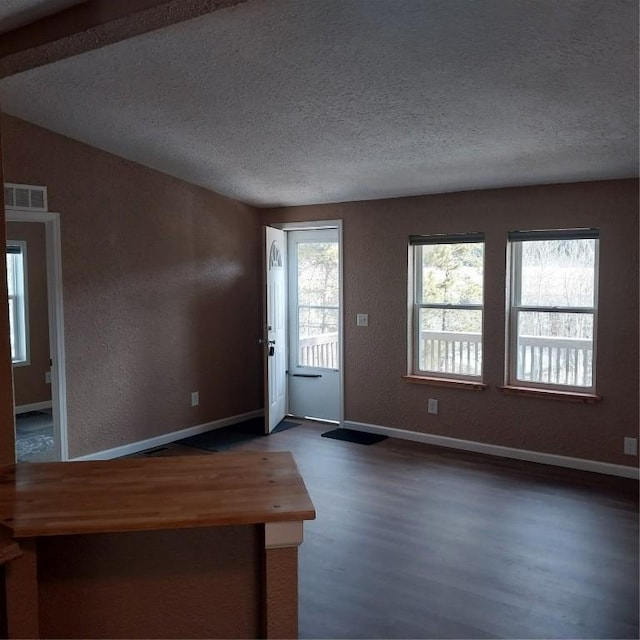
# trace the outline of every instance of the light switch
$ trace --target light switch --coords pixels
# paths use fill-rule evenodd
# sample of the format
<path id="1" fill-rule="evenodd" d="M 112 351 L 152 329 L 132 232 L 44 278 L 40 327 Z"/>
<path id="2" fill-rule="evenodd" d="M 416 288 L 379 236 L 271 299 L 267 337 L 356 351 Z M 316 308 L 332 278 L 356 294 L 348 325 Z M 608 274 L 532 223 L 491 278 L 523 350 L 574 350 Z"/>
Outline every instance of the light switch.
<path id="1" fill-rule="evenodd" d="M 637 456 L 638 452 L 638 438 L 624 437 L 624 454 L 629 455 Z"/>
<path id="2" fill-rule="evenodd" d="M 368 316 L 368 314 L 360 313 L 358 314 L 357 315 L 357 326 L 364 327 L 368 327 L 369 323 Z"/>

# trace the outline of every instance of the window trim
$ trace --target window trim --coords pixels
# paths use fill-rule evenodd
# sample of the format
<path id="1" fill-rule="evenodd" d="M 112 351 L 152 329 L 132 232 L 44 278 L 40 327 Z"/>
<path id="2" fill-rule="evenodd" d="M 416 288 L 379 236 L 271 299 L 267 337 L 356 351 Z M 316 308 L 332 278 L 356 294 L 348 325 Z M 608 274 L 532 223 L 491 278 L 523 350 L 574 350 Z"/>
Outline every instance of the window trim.
<path id="1" fill-rule="evenodd" d="M 597 398 L 596 389 L 598 317 L 599 282 L 600 278 L 599 259 L 599 229 L 559 229 L 553 230 L 519 231 L 509 233 L 508 238 L 507 264 L 509 288 L 507 295 L 506 360 L 505 384 L 503 388 L 517 390 L 521 396 L 528 390 L 535 392 L 547 392 L 568 395 L 591 396 Z M 518 333 L 518 317 L 521 312 L 564 313 L 585 314 L 593 316 L 593 324 L 591 378 L 591 387 L 583 386 L 521 380 L 517 377 L 518 351 L 517 347 Z M 596 241 L 594 256 L 594 298 L 592 307 L 551 306 L 536 306 L 520 304 L 521 297 L 522 249 L 523 242 L 554 240 L 578 240 L 591 239 Z"/>
<path id="2" fill-rule="evenodd" d="M 408 333 L 407 374 L 403 379 L 414 382 L 420 380 L 446 383 L 450 385 L 459 383 L 479 386 L 483 384 L 484 376 L 484 323 L 485 319 L 484 308 L 485 284 L 486 241 L 484 232 L 419 235 L 410 235 L 409 240 L 408 318 L 409 322 Z M 419 314 L 422 309 L 447 309 L 481 311 L 481 325 L 480 342 L 483 356 L 479 375 L 463 374 L 422 370 L 419 366 L 420 323 Z M 482 261 L 482 304 L 425 303 L 418 301 L 418 293 L 422 288 L 422 273 L 421 264 L 422 246 L 448 244 L 468 244 L 475 243 L 483 244 Z"/>
<path id="3" fill-rule="evenodd" d="M 21 277 L 14 282 L 14 287 L 19 293 L 11 296 L 7 290 L 8 300 L 13 299 L 14 303 L 13 307 L 14 311 L 13 318 L 10 317 L 10 323 L 12 322 L 19 327 L 22 331 L 16 332 L 17 340 L 19 335 L 20 348 L 19 355 L 25 357 L 12 358 L 12 367 L 19 367 L 28 366 L 31 364 L 30 359 L 30 343 L 28 301 L 28 269 L 27 242 L 24 240 L 12 240 L 6 239 L 6 248 L 13 246 L 20 247 L 20 251 L 12 255 L 20 255 L 22 259 L 20 267 Z M 6 249 L 5 251 L 6 255 L 11 255 Z"/>

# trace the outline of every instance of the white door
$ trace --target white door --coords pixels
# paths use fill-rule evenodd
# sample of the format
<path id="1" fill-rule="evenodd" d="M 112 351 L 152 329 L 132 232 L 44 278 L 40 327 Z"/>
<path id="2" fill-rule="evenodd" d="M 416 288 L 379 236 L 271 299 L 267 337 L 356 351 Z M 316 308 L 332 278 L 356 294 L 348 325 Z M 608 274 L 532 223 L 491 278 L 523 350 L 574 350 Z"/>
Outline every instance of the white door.
<path id="1" fill-rule="evenodd" d="M 319 418 L 338 422 L 340 418 L 340 252 L 338 229 L 288 231 L 289 294 L 289 413 L 299 417 Z"/>
<path id="2" fill-rule="evenodd" d="M 286 311 L 286 237 L 283 231 L 267 226 L 265 230 L 266 284 L 265 329 L 263 342 L 264 346 L 265 372 L 265 432 L 270 433 L 284 417 L 287 410 L 287 387 L 286 354 L 287 350 Z"/>

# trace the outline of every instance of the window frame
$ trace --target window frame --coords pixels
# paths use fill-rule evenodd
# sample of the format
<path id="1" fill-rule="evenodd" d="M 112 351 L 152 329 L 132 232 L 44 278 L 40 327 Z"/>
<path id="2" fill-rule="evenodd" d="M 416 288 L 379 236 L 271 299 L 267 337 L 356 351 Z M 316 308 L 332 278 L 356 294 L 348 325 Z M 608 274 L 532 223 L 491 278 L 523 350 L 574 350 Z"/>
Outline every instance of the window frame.
<path id="1" fill-rule="evenodd" d="M 484 232 L 468 233 L 417 235 L 409 236 L 409 281 L 408 292 L 409 298 L 408 311 L 409 325 L 408 334 L 410 338 L 408 346 L 408 373 L 409 377 L 447 381 L 481 384 L 484 379 L 484 327 L 485 315 L 484 311 L 485 289 L 486 238 Z M 420 321 L 420 313 L 422 309 L 442 309 L 480 311 L 481 315 L 481 329 L 479 342 L 482 356 L 480 371 L 477 375 L 425 370 L 419 368 L 420 356 L 419 352 L 421 336 Z M 436 246 L 450 244 L 470 244 L 475 243 L 483 245 L 482 258 L 482 302 L 478 304 L 463 304 L 422 302 L 422 285 L 423 281 L 422 264 L 422 250 L 425 245 Z"/>
<path id="2" fill-rule="evenodd" d="M 507 295 L 506 365 L 505 384 L 512 387 L 535 390 L 583 394 L 596 394 L 596 388 L 598 319 L 599 279 L 599 239 L 599 229 L 552 229 L 531 231 L 511 232 L 508 239 L 507 263 L 509 288 Z M 523 312 L 558 313 L 569 313 L 591 315 L 593 320 L 591 371 L 591 387 L 558 383 L 523 380 L 518 378 L 518 315 Z M 581 239 L 591 239 L 595 240 L 593 276 L 594 295 L 592 307 L 525 305 L 521 304 L 522 284 L 522 253 L 523 243 L 544 240 L 578 240 Z"/>
<path id="3" fill-rule="evenodd" d="M 27 242 L 23 240 L 6 240 L 6 256 L 20 256 L 20 260 L 13 258 L 14 262 L 13 270 L 14 280 L 13 287 L 16 294 L 11 294 L 7 291 L 9 308 L 14 312 L 9 314 L 10 328 L 10 334 L 14 335 L 17 346 L 10 345 L 12 350 L 16 352 L 16 357 L 11 359 L 13 367 L 30 366 L 29 316 L 28 311 L 28 275 Z M 21 251 L 14 253 L 8 253 L 9 246 L 19 247 Z"/>

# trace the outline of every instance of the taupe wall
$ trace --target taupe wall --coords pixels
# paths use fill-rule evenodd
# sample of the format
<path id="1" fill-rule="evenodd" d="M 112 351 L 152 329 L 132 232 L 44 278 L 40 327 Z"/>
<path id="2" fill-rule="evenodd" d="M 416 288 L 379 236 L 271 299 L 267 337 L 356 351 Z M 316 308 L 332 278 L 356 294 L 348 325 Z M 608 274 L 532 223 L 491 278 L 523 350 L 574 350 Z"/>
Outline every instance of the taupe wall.
<path id="1" fill-rule="evenodd" d="M 267 210 L 262 212 L 9 117 L 3 119 L 6 181 L 48 185 L 51 209 L 61 212 L 70 443 L 72 457 L 122 444 L 262 407 L 259 338 L 261 322 L 261 223 L 340 218 L 344 220 L 345 299 L 345 418 L 350 420 L 550 453 L 631 465 L 638 461 L 622 454 L 622 437 L 638 435 L 638 181 L 628 180 L 480 191 L 389 200 Z M 597 390 L 603 402 L 592 405 L 502 395 L 496 386 L 503 383 L 505 308 L 505 239 L 509 229 L 583 227 L 601 228 Z M 484 230 L 486 234 L 485 392 L 410 385 L 400 378 L 406 371 L 407 239 L 411 233 L 447 233 Z M 355 327 L 355 313 L 370 313 L 370 327 Z M 427 398 L 440 399 L 439 416 L 426 413 Z M 190 391 L 201 393 L 201 407 L 189 408 Z"/>
<path id="2" fill-rule="evenodd" d="M 30 365 L 13 367 L 15 405 L 18 407 L 23 405 L 51 401 L 51 385 L 45 382 L 45 374 L 50 368 L 47 278 L 46 251 L 46 236 L 44 223 L 29 223 L 7 222 L 6 226 L 7 240 L 26 240 L 28 309 L 29 355 Z"/>
<path id="3" fill-rule="evenodd" d="M 262 215 L 263 223 L 337 219 L 344 220 L 345 418 L 349 420 L 549 453 L 630 465 L 636 465 L 638 459 L 623 455 L 623 436 L 638 436 L 638 181 L 628 180 L 492 190 L 341 204 L 266 210 Z M 597 391 L 604 399 L 594 406 L 554 400 L 503 395 L 496 387 L 504 383 L 505 335 L 505 254 L 507 231 L 517 229 L 542 229 L 574 227 L 600 227 L 600 307 L 598 323 Z M 409 235 L 463 232 L 486 231 L 485 344 L 485 381 L 491 386 L 482 392 L 409 384 L 400 377 L 407 372 L 407 244 Z M 354 318 L 358 312 L 369 314 L 369 328 L 356 327 Z M 427 414 L 427 398 L 439 399 L 439 416 Z"/>
<path id="4" fill-rule="evenodd" d="M 260 332 L 261 232 L 255 209 L 5 115 L 2 121 L 5 181 L 48 186 L 49 209 L 61 213 L 62 251 L 70 456 L 77 456 L 257 409 L 262 407 L 259 337 Z M 190 408 L 190 392 L 200 391 L 200 407 Z"/>

